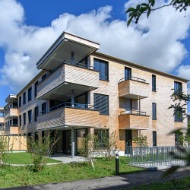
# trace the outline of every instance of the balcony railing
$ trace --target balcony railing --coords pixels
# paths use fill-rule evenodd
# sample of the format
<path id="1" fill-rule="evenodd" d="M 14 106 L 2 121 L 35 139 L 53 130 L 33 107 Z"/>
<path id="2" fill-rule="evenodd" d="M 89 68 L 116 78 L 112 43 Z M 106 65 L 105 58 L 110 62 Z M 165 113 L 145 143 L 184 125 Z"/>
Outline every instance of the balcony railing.
<path id="1" fill-rule="evenodd" d="M 149 116 L 145 114 L 147 113 L 145 112 L 144 112 L 136 110 L 132 110 L 130 111 L 125 111 L 121 112 L 121 114 L 119 116 L 119 128 L 122 129 L 134 129 L 139 130 L 148 129 L 149 127 Z"/>
<path id="2" fill-rule="evenodd" d="M 122 112 L 119 114 L 123 115 L 128 114 L 137 115 L 141 115 L 144 116 L 142 115 L 146 116 L 146 112 L 141 111 L 137 110 L 128 110 L 124 111 L 120 111 Z"/>
<path id="3" fill-rule="evenodd" d="M 72 106 L 70 102 L 69 103 L 65 103 L 52 107 L 50 110 L 43 114 L 42 113 L 38 116 L 37 121 L 38 119 L 37 128 L 40 129 L 47 128 L 62 127 L 67 126 L 65 127 L 73 126 L 94 127 L 98 127 L 99 125 L 99 111 L 93 109 L 93 106 L 86 104 L 82 104 L 76 103 Z"/>
<path id="4" fill-rule="evenodd" d="M 75 90 L 76 95 L 78 95 L 84 92 L 90 91 L 99 87 L 99 72 L 96 71 L 92 69 L 86 69 L 86 68 L 81 66 L 81 65 L 76 66 L 71 64 L 62 64 L 61 66 L 54 71 L 49 74 L 45 79 L 38 84 L 37 91 L 37 98 L 48 99 L 50 99 L 49 96 L 59 96 L 59 92 L 60 90 L 63 95 L 63 101 L 64 100 L 69 97 L 65 97 L 64 98 L 64 94 L 67 93 L 67 96 L 68 96 L 68 89 L 72 89 Z M 81 86 L 80 90 L 79 90 L 78 86 Z M 70 90 L 69 93 L 71 93 Z"/>
<path id="5" fill-rule="evenodd" d="M 123 81 L 130 80 L 132 80 L 146 83 L 146 80 L 141 78 L 132 76 L 128 76 L 127 78 L 121 78 L 119 81 L 119 83 Z"/>
<path id="6" fill-rule="evenodd" d="M 131 76 L 126 79 L 123 78 L 119 80 L 118 87 L 119 93 L 119 97 L 123 97 L 133 99 L 139 99 L 148 97 L 149 93 L 149 84 L 144 79 L 136 77 Z"/>
<path id="7" fill-rule="evenodd" d="M 42 115 L 43 115 L 52 111 L 56 110 L 60 108 L 74 108 L 85 109 L 89 110 L 87 109 L 93 110 L 94 108 L 95 107 L 89 104 L 76 103 L 72 104 L 70 103 L 72 102 L 65 102 L 60 104 L 59 104 L 50 108 L 49 111 L 45 110 L 39 114 Z"/>
<path id="8" fill-rule="evenodd" d="M 57 70 L 62 66 L 64 65 L 62 64 L 67 64 L 82 68 L 93 70 L 94 70 L 93 67 L 94 66 L 85 65 L 81 63 L 75 61 L 69 60 L 65 60 L 59 63 L 61 64 L 52 71 L 48 73 L 46 73 L 46 77 L 44 79 L 40 79 L 42 80 L 38 82 L 38 85 L 44 81 L 45 80 Z"/>

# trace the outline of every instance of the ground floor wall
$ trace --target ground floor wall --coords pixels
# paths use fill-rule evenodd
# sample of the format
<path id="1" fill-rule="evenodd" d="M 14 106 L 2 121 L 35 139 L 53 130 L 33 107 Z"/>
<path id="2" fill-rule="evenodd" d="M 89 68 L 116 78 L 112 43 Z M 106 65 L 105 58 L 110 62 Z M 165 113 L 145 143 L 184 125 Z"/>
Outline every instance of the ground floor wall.
<path id="1" fill-rule="evenodd" d="M 0 136 L 2 142 L 4 142 L 4 144 L 7 150 L 12 151 L 26 151 L 27 149 L 27 143 L 26 136 L 14 135 L 4 135 Z"/>

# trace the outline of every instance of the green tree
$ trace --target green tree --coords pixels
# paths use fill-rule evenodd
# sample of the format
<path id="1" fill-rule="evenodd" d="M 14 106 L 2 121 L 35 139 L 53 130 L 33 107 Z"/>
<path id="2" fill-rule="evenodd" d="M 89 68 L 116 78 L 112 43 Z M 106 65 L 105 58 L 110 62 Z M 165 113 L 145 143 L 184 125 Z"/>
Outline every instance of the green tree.
<path id="1" fill-rule="evenodd" d="M 127 25 L 130 25 L 131 21 L 135 21 L 135 23 L 138 23 L 139 19 L 140 18 L 142 14 L 146 14 L 148 18 L 152 12 L 165 7 L 171 6 L 175 9 L 181 12 L 182 11 L 186 11 L 187 9 L 190 5 L 190 0 L 171 0 L 167 1 L 167 3 L 161 6 L 157 7 L 156 6 L 155 4 L 156 0 L 148 0 L 148 3 L 147 1 L 143 3 L 135 5 L 137 6 L 135 7 L 131 7 L 127 9 L 126 14 L 127 12 L 129 17 L 128 20 Z"/>

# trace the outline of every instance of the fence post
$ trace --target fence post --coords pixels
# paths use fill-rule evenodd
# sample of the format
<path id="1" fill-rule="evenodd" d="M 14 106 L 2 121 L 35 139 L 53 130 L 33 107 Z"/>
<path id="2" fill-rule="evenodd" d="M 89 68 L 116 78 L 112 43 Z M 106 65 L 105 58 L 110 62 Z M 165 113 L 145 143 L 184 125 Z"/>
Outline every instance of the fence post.
<path id="1" fill-rule="evenodd" d="M 115 163 L 115 171 L 116 175 L 119 175 L 119 154 L 116 154 Z"/>

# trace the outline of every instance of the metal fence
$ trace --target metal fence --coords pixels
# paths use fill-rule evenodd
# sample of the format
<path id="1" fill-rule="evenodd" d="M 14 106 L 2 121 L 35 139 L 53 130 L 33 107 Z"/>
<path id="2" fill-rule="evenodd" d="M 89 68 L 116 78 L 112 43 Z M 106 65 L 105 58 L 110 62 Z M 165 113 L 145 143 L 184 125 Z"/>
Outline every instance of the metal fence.
<path id="1" fill-rule="evenodd" d="M 127 147 L 126 150 L 126 156 L 130 157 L 130 159 L 129 164 L 131 165 L 148 167 L 151 166 L 156 166 L 160 165 L 164 166 L 175 165 L 184 165 L 185 163 L 185 162 L 179 159 L 174 159 L 171 155 L 170 153 L 173 152 L 178 155 L 183 157 L 183 153 L 178 150 L 177 147 L 173 146 L 160 146 L 158 147 Z M 190 147 L 185 148 L 189 151 Z"/>

